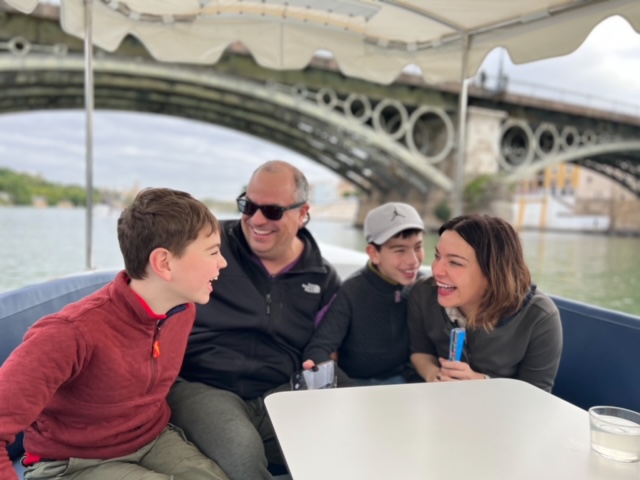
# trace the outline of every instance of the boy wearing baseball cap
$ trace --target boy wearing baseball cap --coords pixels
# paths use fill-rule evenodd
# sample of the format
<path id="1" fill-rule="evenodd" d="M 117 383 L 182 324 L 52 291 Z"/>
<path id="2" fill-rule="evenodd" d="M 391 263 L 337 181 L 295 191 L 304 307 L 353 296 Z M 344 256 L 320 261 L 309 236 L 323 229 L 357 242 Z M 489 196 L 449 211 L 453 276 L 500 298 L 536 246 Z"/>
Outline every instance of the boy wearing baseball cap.
<path id="1" fill-rule="evenodd" d="M 339 367 L 349 378 L 359 385 L 370 385 L 404 383 L 409 363 L 409 334 L 406 315 L 406 301 L 408 289 L 416 280 L 424 258 L 423 243 L 424 223 L 415 208 L 405 203 L 392 202 L 384 204 L 370 211 L 365 220 L 364 231 L 367 242 L 366 252 L 369 257 L 368 263 L 343 283 L 331 307 L 317 329 L 303 354 L 305 368 L 310 368 L 315 364 L 328 360 L 336 353 Z M 339 382 L 345 384 L 343 376 Z"/>

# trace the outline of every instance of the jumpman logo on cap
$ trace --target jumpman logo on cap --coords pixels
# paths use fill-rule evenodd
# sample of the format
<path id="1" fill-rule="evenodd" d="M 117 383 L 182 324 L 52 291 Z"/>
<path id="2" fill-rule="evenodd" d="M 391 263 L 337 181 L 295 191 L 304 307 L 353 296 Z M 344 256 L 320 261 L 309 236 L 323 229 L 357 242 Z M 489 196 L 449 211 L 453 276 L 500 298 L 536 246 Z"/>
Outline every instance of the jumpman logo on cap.
<path id="1" fill-rule="evenodd" d="M 390 221 L 392 222 L 394 221 L 396 217 L 401 217 L 405 218 L 406 217 L 402 214 L 398 212 L 396 207 L 394 207 L 392 217 Z"/>

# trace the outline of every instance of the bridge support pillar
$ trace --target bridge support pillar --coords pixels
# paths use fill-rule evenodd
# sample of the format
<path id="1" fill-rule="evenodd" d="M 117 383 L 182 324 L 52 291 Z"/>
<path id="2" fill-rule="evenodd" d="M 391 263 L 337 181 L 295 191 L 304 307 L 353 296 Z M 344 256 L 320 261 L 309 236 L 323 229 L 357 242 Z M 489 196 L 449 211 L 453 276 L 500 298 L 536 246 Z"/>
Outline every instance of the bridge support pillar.
<path id="1" fill-rule="evenodd" d="M 495 175 L 499 170 L 500 147 L 502 132 L 502 122 L 508 117 L 508 112 L 477 107 L 469 107 L 468 114 L 467 135 L 464 170 L 465 176 L 465 183 L 469 183 L 474 178 L 480 175 Z"/>
<path id="2" fill-rule="evenodd" d="M 500 162 L 503 122 L 508 116 L 508 112 L 478 107 L 469 107 L 468 118 L 465 164 L 465 186 L 481 175 L 496 175 L 500 170 Z M 505 188 L 501 188 L 493 193 L 493 199 L 478 213 L 486 213 L 498 216 L 508 221 L 513 222 L 512 194 Z M 468 205 L 464 213 L 471 213 Z"/>

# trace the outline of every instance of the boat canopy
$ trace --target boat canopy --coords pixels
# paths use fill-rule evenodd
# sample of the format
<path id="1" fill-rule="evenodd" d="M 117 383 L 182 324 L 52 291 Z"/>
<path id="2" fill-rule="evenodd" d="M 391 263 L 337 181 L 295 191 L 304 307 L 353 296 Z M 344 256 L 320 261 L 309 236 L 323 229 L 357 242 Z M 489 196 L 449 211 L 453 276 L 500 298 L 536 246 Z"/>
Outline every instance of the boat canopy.
<path id="1" fill-rule="evenodd" d="M 385 84 L 393 82 L 407 65 L 416 65 L 427 83 L 455 80 L 475 74 L 488 53 L 496 47 L 505 47 L 514 63 L 519 64 L 570 53 L 580 45 L 592 29 L 605 18 L 615 15 L 623 16 L 636 31 L 640 33 L 640 1 L 635 0 L 216 0 L 59 0 L 61 7 L 61 25 L 68 33 L 83 38 L 85 30 L 84 3 L 93 2 L 93 43 L 106 51 L 114 51 L 127 35 L 133 35 L 143 43 L 153 57 L 161 61 L 212 64 L 218 61 L 229 45 L 239 42 L 246 47 L 261 66 L 277 70 L 304 69 L 318 51 L 330 52 L 343 75 Z M 5 0 L 12 6 L 28 14 L 37 6 L 39 0 Z"/>

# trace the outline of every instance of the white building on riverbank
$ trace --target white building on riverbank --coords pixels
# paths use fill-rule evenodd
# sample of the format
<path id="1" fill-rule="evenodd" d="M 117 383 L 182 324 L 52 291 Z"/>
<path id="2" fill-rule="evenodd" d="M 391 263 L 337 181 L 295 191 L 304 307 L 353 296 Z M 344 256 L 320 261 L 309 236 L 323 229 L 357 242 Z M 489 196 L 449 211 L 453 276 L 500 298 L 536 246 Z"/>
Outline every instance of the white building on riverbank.
<path id="1" fill-rule="evenodd" d="M 571 164 L 561 164 L 547 169 L 535 178 L 521 183 L 514 198 L 513 211 L 514 224 L 519 228 L 597 232 L 640 233 L 640 201 L 631 192 L 607 177 L 591 170 Z"/>

